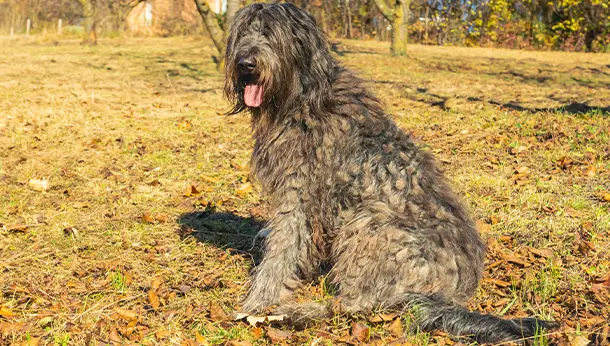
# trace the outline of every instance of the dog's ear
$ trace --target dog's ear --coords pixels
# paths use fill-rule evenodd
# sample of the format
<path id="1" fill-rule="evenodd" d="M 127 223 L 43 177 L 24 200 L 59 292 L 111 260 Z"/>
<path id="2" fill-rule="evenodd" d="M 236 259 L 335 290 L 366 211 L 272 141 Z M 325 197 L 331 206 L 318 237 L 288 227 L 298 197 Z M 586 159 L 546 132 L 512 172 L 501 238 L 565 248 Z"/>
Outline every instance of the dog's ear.
<path id="1" fill-rule="evenodd" d="M 310 108 L 314 112 L 322 107 L 330 94 L 335 71 L 336 62 L 331 55 L 328 45 L 328 41 L 325 34 L 317 24 L 314 18 L 307 12 L 289 3 L 281 5 L 287 16 L 291 21 L 291 30 L 294 37 L 294 55 L 299 57 L 296 62 L 300 73 L 300 79 L 304 94 L 307 98 L 306 102 Z"/>

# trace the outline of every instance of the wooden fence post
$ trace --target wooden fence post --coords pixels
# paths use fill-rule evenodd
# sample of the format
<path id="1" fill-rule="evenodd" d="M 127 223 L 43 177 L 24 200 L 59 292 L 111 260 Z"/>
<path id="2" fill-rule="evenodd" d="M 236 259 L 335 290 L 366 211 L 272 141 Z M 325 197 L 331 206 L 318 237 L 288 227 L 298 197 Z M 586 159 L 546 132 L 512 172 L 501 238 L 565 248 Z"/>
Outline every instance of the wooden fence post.
<path id="1" fill-rule="evenodd" d="M 31 20 L 29 19 L 27 19 L 26 26 L 26 35 L 28 35 L 29 37 L 31 26 Z"/>

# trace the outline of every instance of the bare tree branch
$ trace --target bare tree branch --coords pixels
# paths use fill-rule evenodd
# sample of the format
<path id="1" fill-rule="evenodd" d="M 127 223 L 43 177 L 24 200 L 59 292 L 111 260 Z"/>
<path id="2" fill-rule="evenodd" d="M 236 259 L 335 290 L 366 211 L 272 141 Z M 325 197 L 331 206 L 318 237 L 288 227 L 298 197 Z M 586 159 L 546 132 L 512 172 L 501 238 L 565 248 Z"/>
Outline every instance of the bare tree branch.
<path id="1" fill-rule="evenodd" d="M 373 0 L 375 4 L 383 16 L 389 21 L 393 21 L 395 14 L 394 9 L 392 8 L 387 4 L 385 0 Z"/>
<path id="2" fill-rule="evenodd" d="M 225 42 L 228 37 L 230 32 L 231 24 L 232 26 L 233 19 L 237 11 L 239 10 L 240 6 L 240 0 L 228 0 L 227 4 L 227 8 L 225 20 L 225 28 L 224 26 L 225 34 Z"/>
<path id="3" fill-rule="evenodd" d="M 220 53 L 224 52 L 225 45 L 224 36 L 223 32 L 216 18 L 214 13 L 209 6 L 205 0 L 194 0 L 198 11 L 201 16 L 213 42 Z"/>

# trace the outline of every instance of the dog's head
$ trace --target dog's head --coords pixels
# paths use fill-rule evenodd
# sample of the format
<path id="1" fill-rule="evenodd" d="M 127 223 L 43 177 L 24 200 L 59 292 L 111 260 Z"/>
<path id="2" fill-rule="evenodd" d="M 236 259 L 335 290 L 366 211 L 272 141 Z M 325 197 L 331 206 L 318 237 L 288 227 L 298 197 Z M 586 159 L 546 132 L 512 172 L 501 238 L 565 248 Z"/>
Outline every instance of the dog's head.
<path id="1" fill-rule="evenodd" d="M 240 9 L 235 16 L 227 43 L 225 62 L 225 94 L 234 105 L 230 113 L 235 114 L 245 109 L 258 110 L 267 110 L 275 114 L 286 113 L 307 104 L 313 108 L 321 106 L 328 96 L 335 63 L 329 52 L 325 36 L 311 15 L 291 4 L 265 4 L 257 3 Z"/>

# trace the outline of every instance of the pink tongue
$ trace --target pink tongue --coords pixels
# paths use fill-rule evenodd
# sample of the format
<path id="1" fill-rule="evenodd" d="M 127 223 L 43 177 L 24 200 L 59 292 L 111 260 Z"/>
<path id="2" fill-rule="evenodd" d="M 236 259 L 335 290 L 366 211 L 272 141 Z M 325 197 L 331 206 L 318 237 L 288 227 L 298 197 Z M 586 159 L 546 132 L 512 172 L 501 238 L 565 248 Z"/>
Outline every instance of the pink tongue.
<path id="1" fill-rule="evenodd" d="M 247 106 L 252 107 L 258 107 L 262 104 L 263 94 L 264 88 L 260 85 L 251 84 L 247 84 L 244 91 L 244 101 Z"/>

